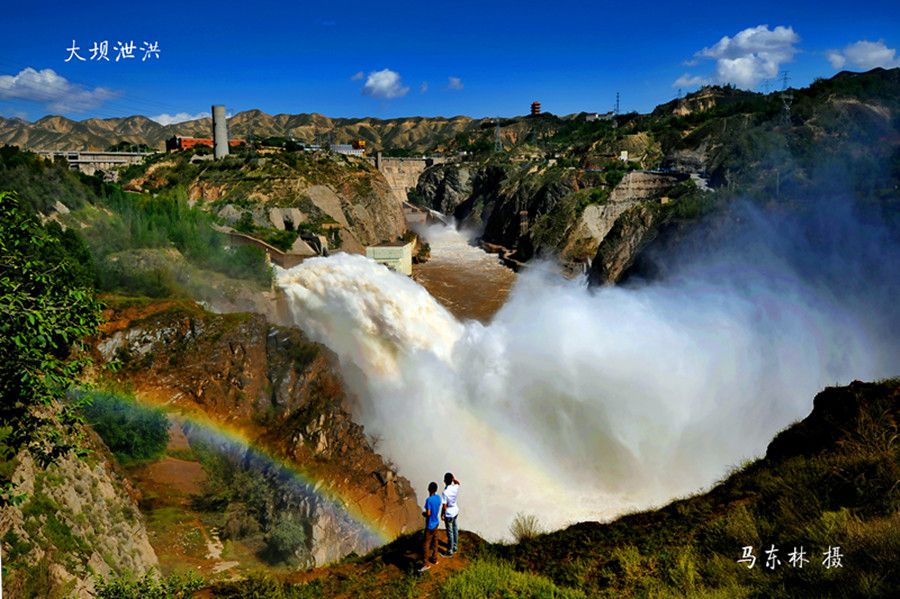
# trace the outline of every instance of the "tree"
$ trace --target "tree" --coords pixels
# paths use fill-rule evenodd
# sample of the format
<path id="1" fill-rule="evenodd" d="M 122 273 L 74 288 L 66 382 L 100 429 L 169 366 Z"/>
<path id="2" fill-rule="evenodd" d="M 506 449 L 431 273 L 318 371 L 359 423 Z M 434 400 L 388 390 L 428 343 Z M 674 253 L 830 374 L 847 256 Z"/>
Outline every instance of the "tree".
<path id="1" fill-rule="evenodd" d="M 83 357 L 72 357 L 73 352 L 81 348 L 84 338 L 96 332 L 100 321 L 100 310 L 83 267 L 75 262 L 64 250 L 66 244 L 41 224 L 33 213 L 21 206 L 18 197 L 12 193 L 0 193 L 0 354 L 0 462 L 7 464 L 22 450 L 29 450 L 43 468 L 73 449 L 77 440 L 76 429 L 80 416 L 76 405 L 60 401 L 88 361 Z M 11 472 L 4 468 L 0 472 L 0 505 L 7 503 L 12 496 Z"/>

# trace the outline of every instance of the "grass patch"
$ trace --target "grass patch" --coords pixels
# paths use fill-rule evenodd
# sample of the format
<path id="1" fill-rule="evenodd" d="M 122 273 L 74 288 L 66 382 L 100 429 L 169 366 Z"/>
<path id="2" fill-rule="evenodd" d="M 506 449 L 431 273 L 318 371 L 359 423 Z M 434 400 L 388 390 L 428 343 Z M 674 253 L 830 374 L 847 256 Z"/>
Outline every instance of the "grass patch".
<path id="1" fill-rule="evenodd" d="M 502 598 L 511 597 L 530 598 L 579 599 L 587 597 L 582 591 L 558 586 L 548 579 L 538 575 L 517 571 L 508 563 L 486 559 L 482 559 L 474 562 L 463 571 L 450 577 L 440 588 L 439 596 L 443 599 L 476 598 Z"/>

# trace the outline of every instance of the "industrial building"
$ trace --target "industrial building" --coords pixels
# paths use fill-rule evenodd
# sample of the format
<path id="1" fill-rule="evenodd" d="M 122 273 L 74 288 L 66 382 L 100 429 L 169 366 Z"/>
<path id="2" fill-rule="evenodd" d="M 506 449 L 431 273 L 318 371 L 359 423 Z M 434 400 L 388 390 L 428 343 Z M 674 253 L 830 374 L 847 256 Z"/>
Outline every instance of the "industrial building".
<path id="1" fill-rule="evenodd" d="M 350 144 L 330 144 L 329 148 L 332 152 L 347 155 L 360 156 L 364 156 L 366 144 L 365 140 L 357 140 Z"/>
<path id="2" fill-rule="evenodd" d="M 412 275 L 412 262 L 413 248 L 415 241 L 398 242 L 366 247 L 366 257 L 386 266 L 395 271 L 410 276 Z"/>
<path id="3" fill-rule="evenodd" d="M 197 147 L 213 147 L 214 143 L 213 139 L 209 138 L 200 138 L 180 136 L 176 135 L 166 140 L 165 147 L 167 152 L 187 150 Z M 228 145 L 232 148 L 244 145 L 244 140 L 233 139 L 228 141 Z"/>

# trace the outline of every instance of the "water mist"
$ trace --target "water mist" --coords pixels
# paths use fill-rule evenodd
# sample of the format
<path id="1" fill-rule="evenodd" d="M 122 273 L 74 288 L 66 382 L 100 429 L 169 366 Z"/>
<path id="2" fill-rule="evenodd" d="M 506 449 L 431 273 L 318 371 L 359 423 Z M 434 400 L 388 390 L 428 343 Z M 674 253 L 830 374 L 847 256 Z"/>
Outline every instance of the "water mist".
<path id="1" fill-rule="evenodd" d="M 826 385 L 895 374 L 897 343 L 865 306 L 834 292 L 829 276 L 807 277 L 801 263 L 827 271 L 806 239 L 783 248 L 775 240 L 788 233 L 758 222 L 748 236 L 756 241 L 713 248 L 654 282 L 589 290 L 583 280 L 565 281 L 548 265 L 537 265 L 520 276 L 506 304 L 488 325 L 458 321 L 415 282 L 359 256 L 343 254 L 308 260 L 290 270 L 277 270 L 278 285 L 286 292 L 296 325 L 337 353 L 349 389 L 357 399 L 353 416 L 383 440 L 380 449 L 395 461 L 422 496 L 426 485 L 451 469 L 462 482 L 460 525 L 494 539 L 504 537 L 517 511 L 536 515 L 547 529 L 576 521 L 606 519 L 628 510 L 652 506 L 710 485 L 727 473 L 728 468 L 763 452 L 774 433 L 810 412 L 812 395 Z"/>

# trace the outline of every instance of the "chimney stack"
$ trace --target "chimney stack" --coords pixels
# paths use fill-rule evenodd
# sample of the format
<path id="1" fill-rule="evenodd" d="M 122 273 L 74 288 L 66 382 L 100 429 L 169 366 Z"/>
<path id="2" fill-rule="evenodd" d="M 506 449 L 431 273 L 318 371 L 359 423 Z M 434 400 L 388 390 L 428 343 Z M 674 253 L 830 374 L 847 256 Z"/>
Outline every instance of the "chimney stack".
<path id="1" fill-rule="evenodd" d="M 229 154 L 229 143 L 225 107 L 222 105 L 212 105 L 212 111 L 213 133 L 214 157 L 217 160 L 222 159 Z"/>

